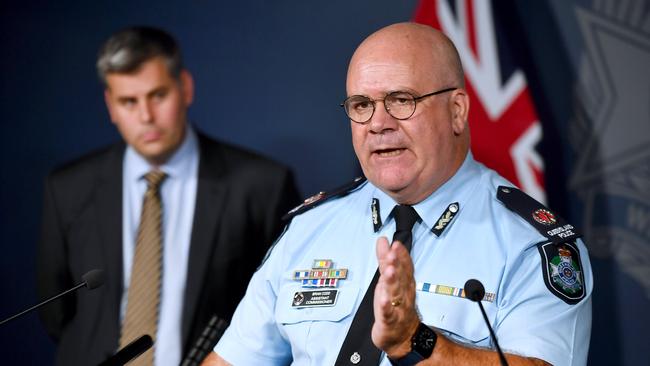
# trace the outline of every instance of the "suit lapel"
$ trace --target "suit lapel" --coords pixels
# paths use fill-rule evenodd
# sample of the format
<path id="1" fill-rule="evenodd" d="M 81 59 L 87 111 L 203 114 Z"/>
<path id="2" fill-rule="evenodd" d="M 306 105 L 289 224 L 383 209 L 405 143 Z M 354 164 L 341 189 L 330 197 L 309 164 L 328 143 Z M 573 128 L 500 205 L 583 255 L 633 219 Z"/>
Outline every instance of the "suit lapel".
<path id="1" fill-rule="evenodd" d="M 109 151 L 105 164 L 101 169 L 95 194 L 96 209 L 95 213 L 101 247 L 105 260 L 105 271 L 107 290 L 109 297 L 107 307 L 110 314 L 115 317 L 114 325 L 117 329 L 103 330 L 108 333 L 115 332 L 113 340 L 117 340 L 119 333 L 119 311 L 123 285 L 122 232 L 122 185 L 124 144 L 119 144 Z"/>
<path id="2" fill-rule="evenodd" d="M 222 153 L 216 144 L 207 140 L 203 135 L 197 133 L 198 137 L 200 154 L 199 163 L 196 201 L 191 238 L 187 277 L 182 319 L 182 342 L 184 349 L 192 345 L 187 345 L 189 334 L 194 318 L 201 291 L 204 285 L 208 264 L 211 259 L 214 248 L 214 237 L 221 219 L 227 191 L 226 186 L 220 178 L 225 172 L 225 164 Z"/>

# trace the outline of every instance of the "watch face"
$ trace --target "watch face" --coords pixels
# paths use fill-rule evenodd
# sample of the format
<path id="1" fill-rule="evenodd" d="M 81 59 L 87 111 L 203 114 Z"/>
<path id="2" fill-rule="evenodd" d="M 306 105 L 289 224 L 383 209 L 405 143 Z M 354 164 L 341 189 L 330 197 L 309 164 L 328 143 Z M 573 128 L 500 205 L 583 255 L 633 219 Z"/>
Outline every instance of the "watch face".
<path id="1" fill-rule="evenodd" d="M 389 359 L 392 365 L 402 366 L 407 365 L 411 366 L 431 356 L 437 340 L 437 334 L 430 328 L 421 322 L 418 328 L 413 336 L 411 340 L 411 351 L 406 355 L 398 360 Z"/>
<path id="2" fill-rule="evenodd" d="M 412 340 L 412 345 L 413 351 L 415 351 L 422 355 L 424 358 L 428 358 L 431 354 L 435 346 L 437 336 L 435 332 L 424 324 L 420 324 L 417 331 Z"/>

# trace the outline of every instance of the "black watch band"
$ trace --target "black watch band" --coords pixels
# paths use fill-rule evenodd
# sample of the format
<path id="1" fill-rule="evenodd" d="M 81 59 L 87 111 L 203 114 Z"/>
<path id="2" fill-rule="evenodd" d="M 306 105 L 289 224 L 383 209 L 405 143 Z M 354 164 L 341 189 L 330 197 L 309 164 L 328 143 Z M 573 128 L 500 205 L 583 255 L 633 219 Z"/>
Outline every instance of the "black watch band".
<path id="1" fill-rule="evenodd" d="M 411 351 L 404 356 L 396 360 L 388 358 L 392 365 L 397 366 L 409 366 L 414 365 L 423 360 L 428 358 L 433 352 L 437 339 L 437 335 L 433 329 L 420 322 L 420 323 L 415 333 L 411 339 Z"/>

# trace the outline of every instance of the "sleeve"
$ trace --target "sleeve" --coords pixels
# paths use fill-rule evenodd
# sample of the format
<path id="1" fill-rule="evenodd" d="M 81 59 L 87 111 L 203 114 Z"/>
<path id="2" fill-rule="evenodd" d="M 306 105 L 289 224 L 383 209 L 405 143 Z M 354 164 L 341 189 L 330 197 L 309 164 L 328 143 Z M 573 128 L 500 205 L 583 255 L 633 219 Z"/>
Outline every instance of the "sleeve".
<path id="1" fill-rule="evenodd" d="M 54 190 L 52 177 L 47 177 L 45 184 L 43 203 L 41 229 L 41 234 L 37 252 L 37 289 L 39 298 L 49 297 L 68 289 L 73 286 L 72 276 L 68 270 L 65 238 L 60 219 Z M 38 311 L 41 319 L 48 334 L 56 341 L 60 339 L 63 328 L 75 312 L 75 296 L 67 296 L 49 304 Z"/>
<path id="2" fill-rule="evenodd" d="M 540 247 L 543 243 L 530 247 L 522 252 L 510 273 L 504 273 L 495 330 L 501 348 L 506 352 L 541 359 L 556 366 L 569 365 L 586 365 L 591 329 L 591 295 L 593 287 L 593 279 L 587 250 L 581 240 L 565 244 L 579 251 L 579 258 L 574 258 L 575 264 L 567 274 L 574 268 L 578 281 L 584 281 L 581 285 L 584 292 L 580 299 L 569 301 L 562 298 L 561 293 L 553 292 L 553 286 L 565 286 L 564 289 L 578 291 L 578 287 L 570 289 L 561 283 L 554 285 L 546 283 L 544 276 L 558 276 L 557 267 L 545 258 Z M 545 243 L 562 248 L 562 244 Z M 571 282 L 565 278 L 566 284 Z M 550 272 L 546 272 L 545 265 Z M 555 277 L 556 282 L 561 280 Z"/>
<path id="3" fill-rule="evenodd" d="M 282 365 L 289 364 L 291 360 L 291 347 L 284 337 L 274 316 L 277 296 L 276 288 L 277 276 L 281 275 L 280 262 L 283 256 L 283 248 L 287 235 L 283 235 L 272 249 L 268 258 L 253 276 L 249 284 L 245 295 L 239 304 L 234 314 L 230 325 L 213 350 L 232 365 Z"/>

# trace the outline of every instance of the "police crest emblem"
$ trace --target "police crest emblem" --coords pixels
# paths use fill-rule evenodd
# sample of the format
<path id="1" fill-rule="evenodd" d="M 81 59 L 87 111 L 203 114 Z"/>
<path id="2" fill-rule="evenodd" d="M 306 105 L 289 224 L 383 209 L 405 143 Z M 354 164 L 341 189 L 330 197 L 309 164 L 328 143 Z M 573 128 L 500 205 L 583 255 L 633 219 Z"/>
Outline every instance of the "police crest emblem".
<path id="1" fill-rule="evenodd" d="M 542 266 L 545 284 L 552 293 L 564 301 L 569 304 L 577 304 L 585 295 L 585 282 L 579 252 L 575 242 L 555 243 L 550 243 L 542 244 L 538 246 L 542 261 Z"/>

